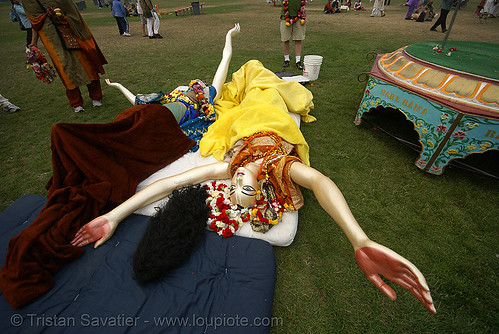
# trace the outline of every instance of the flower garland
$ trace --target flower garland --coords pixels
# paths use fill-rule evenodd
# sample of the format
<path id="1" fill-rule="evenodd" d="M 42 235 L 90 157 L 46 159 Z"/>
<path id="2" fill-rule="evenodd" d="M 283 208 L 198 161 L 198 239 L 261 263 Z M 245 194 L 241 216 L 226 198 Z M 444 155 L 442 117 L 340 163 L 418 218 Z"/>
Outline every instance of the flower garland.
<path id="1" fill-rule="evenodd" d="M 213 181 L 205 185 L 208 195 L 206 202 L 209 209 L 211 210 L 207 224 L 210 229 L 225 238 L 232 236 L 239 228 L 243 223 L 248 222 L 253 226 L 255 225 L 259 226 L 263 224 L 274 225 L 280 222 L 283 213 L 289 207 L 281 199 L 276 198 L 268 203 L 260 191 L 257 195 L 257 202 L 252 207 L 244 208 L 239 207 L 231 203 L 230 199 L 229 186 L 219 181 Z M 264 211 L 269 209 L 273 211 L 278 219 L 269 219 L 264 216 Z"/>
<path id="2" fill-rule="evenodd" d="M 44 83 L 49 84 L 55 80 L 56 74 L 51 64 L 49 64 L 45 58 L 40 50 L 36 46 L 31 46 L 27 54 L 27 69 L 32 68 L 33 71 L 36 77 Z"/>
<path id="3" fill-rule="evenodd" d="M 199 100 L 201 100 L 205 99 L 203 88 L 203 87 L 199 81 L 200 80 L 193 80 L 189 83 L 189 87 L 191 87 L 196 94 L 196 98 Z"/>
<path id="4" fill-rule="evenodd" d="M 165 96 L 165 103 L 181 102 L 187 105 L 191 106 L 195 109 L 198 109 L 198 105 L 194 102 L 190 100 L 187 96 L 184 95 L 184 92 L 176 89 L 172 91 L 172 92 Z"/>
<path id="5" fill-rule="evenodd" d="M 225 238 L 232 236 L 244 222 L 250 221 L 250 208 L 241 209 L 231 203 L 230 198 L 229 187 L 224 183 L 217 181 L 213 181 L 205 185 L 208 193 L 208 197 L 206 201 L 208 208 L 212 211 L 209 215 L 208 224 L 209 228 Z"/>
<path id="6" fill-rule="evenodd" d="M 289 207 L 282 199 L 276 197 L 275 199 L 269 202 L 265 200 L 264 196 L 260 196 L 260 198 L 257 202 L 251 209 L 251 222 L 260 222 L 271 225 L 275 225 L 281 221 L 283 212 Z M 269 219 L 263 216 L 263 210 L 269 208 L 277 215 L 277 219 Z"/>
<path id="7" fill-rule="evenodd" d="M 196 97 L 198 101 L 201 105 L 201 109 L 207 116 L 211 116 L 214 115 L 214 109 L 213 105 L 209 102 L 209 99 L 205 97 L 204 92 L 204 90 L 203 90 L 206 86 L 202 81 L 198 80 L 192 80 L 189 85 L 196 95 Z"/>
<path id="8" fill-rule="evenodd" d="M 189 85 L 189 91 L 183 91 L 176 89 L 167 95 L 165 97 L 164 101 L 161 101 L 162 104 L 166 103 L 179 102 L 183 103 L 188 109 L 190 116 L 188 119 L 196 118 L 194 117 L 199 116 L 202 111 L 210 120 L 214 120 L 215 114 L 214 107 L 205 96 L 203 90 L 203 85 L 201 85 L 200 80 L 192 80 Z M 192 90 L 195 94 L 197 101 L 192 101 L 186 94 Z"/>
<path id="9" fill-rule="evenodd" d="M 300 20 L 301 25 L 305 25 L 307 23 L 306 14 L 305 8 L 306 0 L 302 0 L 301 2 L 301 6 L 297 13 L 296 17 L 291 18 L 289 12 L 289 5 L 288 0 L 283 0 L 282 5 L 283 3 L 283 8 L 285 16 L 286 26 L 290 26 L 299 20 Z"/>

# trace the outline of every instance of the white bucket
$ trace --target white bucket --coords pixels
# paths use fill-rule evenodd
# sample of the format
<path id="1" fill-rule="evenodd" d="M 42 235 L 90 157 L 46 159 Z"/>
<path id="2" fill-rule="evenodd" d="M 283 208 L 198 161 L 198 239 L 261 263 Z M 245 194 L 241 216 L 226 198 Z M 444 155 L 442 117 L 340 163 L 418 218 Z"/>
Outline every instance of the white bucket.
<path id="1" fill-rule="evenodd" d="M 303 76 L 304 76 L 308 78 L 312 81 L 317 79 L 319 75 L 320 69 L 322 62 L 323 58 L 322 56 L 314 55 L 306 55 L 305 57 L 304 55 L 304 60 L 303 65 L 304 63 Z"/>

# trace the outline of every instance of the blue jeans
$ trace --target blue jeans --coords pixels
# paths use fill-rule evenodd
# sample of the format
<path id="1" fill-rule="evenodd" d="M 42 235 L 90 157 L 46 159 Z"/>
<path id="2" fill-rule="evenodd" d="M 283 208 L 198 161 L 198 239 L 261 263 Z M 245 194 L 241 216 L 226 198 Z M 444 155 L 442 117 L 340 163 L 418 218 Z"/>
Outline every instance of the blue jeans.
<path id="1" fill-rule="evenodd" d="M 115 17 L 119 30 L 120 35 L 124 35 L 122 34 L 126 32 L 128 33 L 129 29 L 128 23 L 126 19 L 127 18 L 121 17 Z"/>

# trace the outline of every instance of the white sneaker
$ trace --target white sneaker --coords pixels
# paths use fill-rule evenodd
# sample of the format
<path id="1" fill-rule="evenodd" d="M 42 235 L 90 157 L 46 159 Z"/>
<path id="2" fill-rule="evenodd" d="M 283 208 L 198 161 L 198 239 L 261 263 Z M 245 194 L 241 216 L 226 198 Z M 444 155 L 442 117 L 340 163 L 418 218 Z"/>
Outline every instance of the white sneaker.
<path id="1" fill-rule="evenodd" d="M 126 32 L 125 32 L 121 35 L 124 36 L 129 37 L 132 35 L 130 33 Z"/>
<path id="2" fill-rule="evenodd" d="M 5 102 L 7 103 L 2 104 L 2 109 L 5 111 L 14 113 L 15 112 L 20 111 L 20 109 L 19 107 L 15 105 L 10 102 Z"/>
<path id="3" fill-rule="evenodd" d="M 84 112 L 84 110 L 83 106 L 79 106 L 74 108 L 74 112 L 77 113 Z"/>
<path id="4" fill-rule="evenodd" d="M 102 102 L 98 100 L 92 100 L 92 103 L 93 107 L 100 107 L 102 106 Z"/>

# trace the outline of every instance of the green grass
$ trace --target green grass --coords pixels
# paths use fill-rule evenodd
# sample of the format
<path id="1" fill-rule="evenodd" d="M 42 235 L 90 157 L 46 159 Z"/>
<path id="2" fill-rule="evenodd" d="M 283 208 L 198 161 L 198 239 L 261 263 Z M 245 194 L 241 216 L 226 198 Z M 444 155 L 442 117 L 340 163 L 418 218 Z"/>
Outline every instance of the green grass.
<path id="1" fill-rule="evenodd" d="M 351 247 L 339 229 L 320 207 L 309 191 L 304 191 L 306 205 L 300 212 L 299 230 L 292 246 L 275 249 L 278 268 L 272 316 L 282 318 L 282 324 L 271 329 L 276 333 L 498 333 L 498 260 L 499 184 L 497 180 L 451 167 L 438 177 L 422 172 L 414 165 L 418 154 L 365 123 L 358 127 L 352 123 L 366 83 L 357 81 L 358 74 L 370 71 L 372 60 L 365 59 L 368 52 L 385 53 L 415 42 L 441 40 L 444 34 L 429 31 L 430 23 L 416 23 L 403 20 L 406 10 L 402 0 L 394 0 L 386 9 L 386 18 L 370 18 L 371 5 L 365 0 L 367 11 L 325 15 L 321 13 L 323 1 L 311 1 L 307 6 L 309 22 L 302 54 L 318 54 L 324 57 L 319 79 L 309 88 L 314 95 L 316 123 L 302 124 L 302 130 L 311 148 L 311 164 L 334 180 L 343 192 L 355 216 L 370 237 L 409 258 L 424 273 L 430 287 L 438 313 L 433 316 L 409 293 L 395 286 L 399 298 L 394 303 L 382 295 L 364 276 L 356 264 Z M 173 15 L 162 15 L 160 32 L 165 38 L 161 40 L 142 39 L 140 21 L 136 18 L 130 18 L 131 38 L 120 37 L 109 10 L 99 10 L 89 2 L 83 15 L 108 61 L 104 77 L 122 83 L 134 93 L 146 93 L 159 90 L 168 91 L 197 77 L 210 82 L 220 59 L 226 31 L 236 22 L 241 22 L 242 33 L 234 40 L 234 53 L 229 72 L 233 72 L 250 59 L 258 59 L 271 71 L 280 71 L 283 59 L 278 30 L 279 9 L 262 1 L 206 0 L 205 15 L 177 17 Z M 16 23 L 8 22 L 9 3 L 0 3 L 0 93 L 22 108 L 17 114 L 0 113 L 0 210 L 5 208 L 25 193 L 47 194 L 44 187 L 51 174 L 50 143 L 51 126 L 58 122 L 109 122 L 130 105 L 115 89 L 104 87 L 104 107 L 94 110 L 86 99 L 86 113 L 76 115 L 69 106 L 61 82 L 43 85 L 25 68 L 24 47 L 25 36 Z M 470 1 L 468 7 L 459 11 L 450 39 L 490 42 L 499 42 L 499 18 L 482 23 L 473 15 L 478 1 Z M 186 6 L 189 1 L 159 0 L 159 8 L 170 11 Z M 394 126 L 406 135 L 413 131 L 397 121 Z"/>

